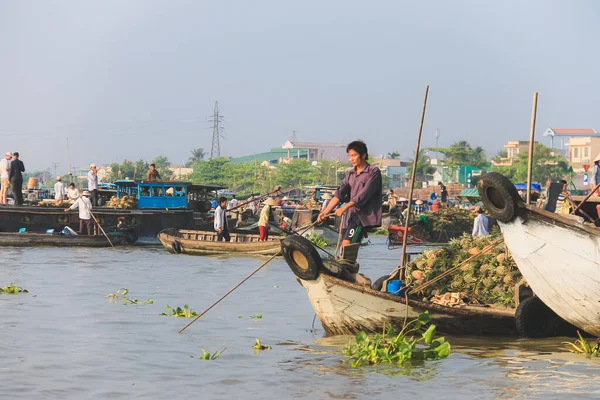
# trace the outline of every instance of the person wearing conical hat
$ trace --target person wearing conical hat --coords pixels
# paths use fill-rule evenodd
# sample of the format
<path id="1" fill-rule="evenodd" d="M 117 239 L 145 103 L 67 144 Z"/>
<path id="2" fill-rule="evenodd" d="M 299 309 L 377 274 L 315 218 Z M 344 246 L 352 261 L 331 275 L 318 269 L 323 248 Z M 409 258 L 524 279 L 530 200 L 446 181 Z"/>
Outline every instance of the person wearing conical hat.
<path id="1" fill-rule="evenodd" d="M 363 141 L 357 140 L 348 144 L 346 151 L 353 169 L 346 174 L 339 188 L 335 191 L 332 199 L 325 210 L 319 214 L 317 221 L 321 222 L 341 203 L 345 203 L 334 212 L 336 216 L 344 215 L 342 229 L 342 240 L 341 247 L 354 243 L 359 243 L 365 235 L 365 228 L 381 226 L 382 218 L 382 177 L 380 169 L 368 163 L 368 151 L 367 146 Z"/>
<path id="2" fill-rule="evenodd" d="M 258 224 L 259 231 L 260 235 L 260 241 L 266 241 L 268 238 L 269 224 L 269 220 L 273 219 L 272 207 L 276 206 L 276 202 L 270 197 L 263 202 L 263 207 L 260 213 Z"/>
<path id="3" fill-rule="evenodd" d="M 418 198 L 415 202 L 415 215 L 417 216 L 421 214 L 425 211 L 424 203 L 423 200 L 419 199 Z"/>
<path id="4" fill-rule="evenodd" d="M 321 211 L 324 211 L 327 207 L 329 203 L 332 198 L 331 194 L 327 193 L 326 193 L 321 196 L 321 199 L 323 199 L 323 203 L 321 209 Z"/>
<path id="5" fill-rule="evenodd" d="M 599 183 L 600 185 L 600 154 L 598 154 L 594 160 L 594 164 L 592 172 L 592 179 L 594 187 L 596 187 Z M 599 192 L 597 190 L 596 195 L 599 195 Z"/>

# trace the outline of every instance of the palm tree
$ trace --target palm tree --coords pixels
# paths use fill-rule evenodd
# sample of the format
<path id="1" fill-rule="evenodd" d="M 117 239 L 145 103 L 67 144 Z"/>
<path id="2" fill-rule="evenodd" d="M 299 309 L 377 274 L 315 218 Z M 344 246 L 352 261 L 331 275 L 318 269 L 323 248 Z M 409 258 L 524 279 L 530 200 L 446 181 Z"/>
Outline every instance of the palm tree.
<path id="1" fill-rule="evenodd" d="M 192 155 L 192 156 L 187 159 L 189 160 L 185 163 L 186 167 L 190 167 L 194 165 L 197 162 L 203 160 L 206 153 L 205 153 L 203 148 L 198 148 L 191 151 Z"/>

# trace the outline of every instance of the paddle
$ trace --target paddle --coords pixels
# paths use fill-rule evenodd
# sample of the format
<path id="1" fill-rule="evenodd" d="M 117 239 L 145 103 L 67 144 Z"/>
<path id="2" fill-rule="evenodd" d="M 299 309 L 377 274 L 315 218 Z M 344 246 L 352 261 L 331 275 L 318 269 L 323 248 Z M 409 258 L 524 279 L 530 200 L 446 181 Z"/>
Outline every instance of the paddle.
<path id="1" fill-rule="evenodd" d="M 98 226 L 108 241 L 112 248 L 113 247 L 114 249 L 114 246 L 112 242 L 98 221 L 89 207 L 86 202 L 82 200 L 83 203 Z M 71 209 L 70 208 L 68 208 L 64 210 L 66 212 Z M 78 199 L 82 198 L 81 194 L 78 198 Z"/>
<path id="2" fill-rule="evenodd" d="M 279 254 L 276 253 L 251 273 L 238 283 L 230 290 L 211 305 L 181 329 L 178 333 L 181 333 L 201 317 L 203 316 L 215 306 L 229 295 L 255 274 L 259 271 L 271 261 Z M 306 227 L 300 228 L 306 230 L 312 226 L 313 226 L 318 222 L 314 222 Z"/>
<path id="3" fill-rule="evenodd" d="M 265 197 L 276 193 L 281 191 L 281 186 L 275 186 L 273 191 L 257 197 L 255 199 L 241 203 L 236 206 L 226 210 L 227 211 L 229 212 L 246 205 L 259 200 Z M 295 187 L 291 187 L 285 190 L 283 191 L 287 191 L 295 189 Z"/>

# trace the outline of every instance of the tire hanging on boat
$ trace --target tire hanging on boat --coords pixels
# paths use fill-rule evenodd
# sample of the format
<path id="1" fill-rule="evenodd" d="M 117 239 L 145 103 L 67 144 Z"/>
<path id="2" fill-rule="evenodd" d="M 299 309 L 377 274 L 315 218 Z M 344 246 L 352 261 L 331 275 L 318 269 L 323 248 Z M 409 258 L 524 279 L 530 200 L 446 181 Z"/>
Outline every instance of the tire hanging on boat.
<path id="1" fill-rule="evenodd" d="M 561 321 L 560 317 L 547 306 L 536 296 L 532 296 L 527 298 L 519 303 L 515 313 L 515 318 L 516 328 L 519 336 L 527 338 L 541 338 L 554 336 L 556 333 Z"/>
<path id="2" fill-rule="evenodd" d="M 309 240 L 299 235 L 289 235 L 281 243 L 283 257 L 290 268 L 296 276 L 304 280 L 314 280 L 318 277 L 323 265 L 322 259 L 315 248 Z"/>
<path id="3" fill-rule="evenodd" d="M 175 254 L 180 254 L 182 250 L 182 248 L 181 244 L 177 241 L 176 240 L 172 242 L 171 247 L 172 249 Z"/>
<path id="4" fill-rule="evenodd" d="M 519 195 L 517 190 L 510 180 L 498 173 L 491 172 L 482 176 L 478 184 L 478 189 L 481 199 L 491 216 L 500 221 L 506 223 L 513 221 L 518 213 L 518 209 L 523 206 L 523 202 Z"/>

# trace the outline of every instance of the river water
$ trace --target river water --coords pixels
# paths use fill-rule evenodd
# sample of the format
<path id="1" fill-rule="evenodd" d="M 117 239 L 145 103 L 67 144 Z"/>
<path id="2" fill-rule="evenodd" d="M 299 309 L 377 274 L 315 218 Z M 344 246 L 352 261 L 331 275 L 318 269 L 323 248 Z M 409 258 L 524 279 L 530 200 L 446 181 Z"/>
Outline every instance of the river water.
<path id="1" fill-rule="evenodd" d="M 313 399 L 412 398 L 600 398 L 600 362 L 568 353 L 560 342 L 571 338 L 556 338 L 541 340 L 508 340 L 500 338 L 449 338 L 454 351 L 449 358 L 409 368 L 387 367 L 368 367 L 353 369 L 342 362 L 341 348 L 350 337 L 324 338 L 318 319 L 312 328 L 314 314 L 305 292 L 283 260 L 277 258 L 183 333 L 177 333 L 189 320 L 158 315 L 169 305 L 175 307 L 187 304 L 200 313 L 265 260 L 260 258 L 202 257 L 169 254 L 158 247 L 125 247 L 114 249 L 0 249 L 0 284 L 4 286 L 12 282 L 29 290 L 27 294 L 14 295 L 0 294 L 0 355 L 0 398 L 23 399 L 183 399 L 191 398 L 214 399 L 244 398 L 251 399 L 276 399 L 299 398 Z M 400 250 L 389 251 L 379 236 L 360 251 L 361 271 L 374 279 L 394 268 L 400 256 Z M 149 305 L 124 305 L 106 297 L 121 287 L 130 289 L 129 298 L 155 301 Z M 211 352 L 226 348 L 221 357 L 213 361 L 198 360 L 202 347 Z M 273 349 L 257 353 L 252 348 L 256 337 Z M 262 318 L 249 318 L 260 313 Z"/>

